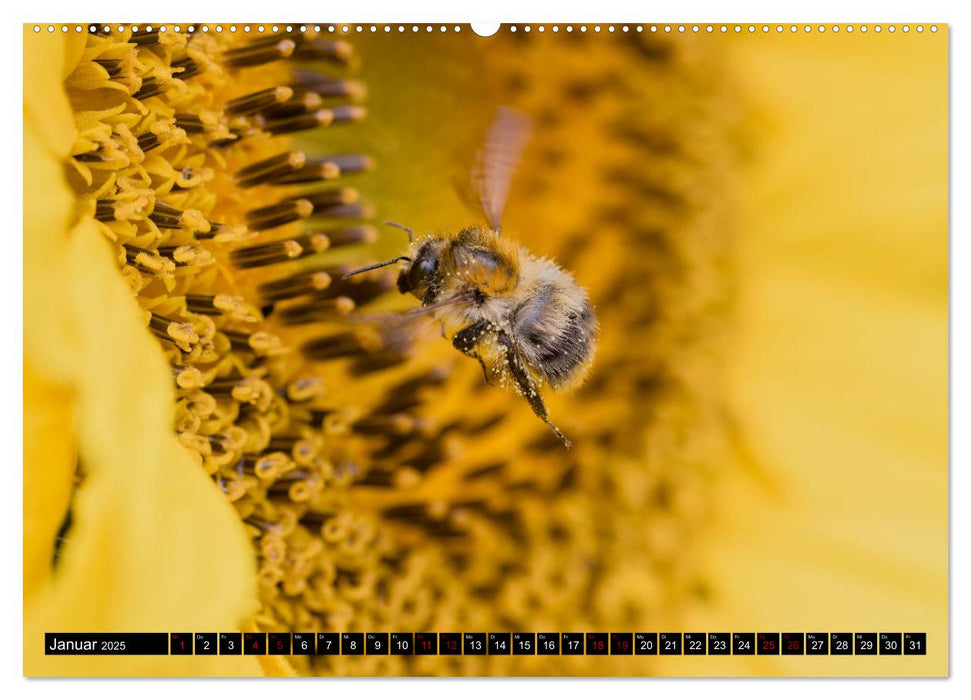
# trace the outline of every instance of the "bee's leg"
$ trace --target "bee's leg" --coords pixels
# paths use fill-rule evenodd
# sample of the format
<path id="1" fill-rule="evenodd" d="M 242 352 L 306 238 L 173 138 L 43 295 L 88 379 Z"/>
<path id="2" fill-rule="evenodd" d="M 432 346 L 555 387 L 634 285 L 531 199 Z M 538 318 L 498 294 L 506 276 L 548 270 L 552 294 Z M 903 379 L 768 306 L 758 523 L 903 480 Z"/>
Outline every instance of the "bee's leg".
<path id="1" fill-rule="evenodd" d="M 493 383 L 489 377 L 488 370 L 481 356 L 476 355 L 476 358 L 479 363 L 483 373 L 484 380 L 486 384 L 491 386 Z"/>
<path id="2" fill-rule="evenodd" d="M 479 341 L 488 330 L 489 324 L 487 321 L 479 321 L 464 328 L 459 331 L 453 336 L 452 341 L 453 346 L 465 355 L 476 358 L 480 364 L 486 383 L 490 385 L 492 384 L 485 364 L 478 352 Z"/>
<path id="3" fill-rule="evenodd" d="M 559 429 L 556 425 L 549 421 L 547 410 L 536 385 L 519 355 L 513 343 L 505 333 L 501 331 L 497 335 L 498 340 L 506 347 L 506 359 L 511 373 L 520 391 L 526 399 L 534 412 L 554 433 L 564 444 L 569 449 L 573 444 Z"/>

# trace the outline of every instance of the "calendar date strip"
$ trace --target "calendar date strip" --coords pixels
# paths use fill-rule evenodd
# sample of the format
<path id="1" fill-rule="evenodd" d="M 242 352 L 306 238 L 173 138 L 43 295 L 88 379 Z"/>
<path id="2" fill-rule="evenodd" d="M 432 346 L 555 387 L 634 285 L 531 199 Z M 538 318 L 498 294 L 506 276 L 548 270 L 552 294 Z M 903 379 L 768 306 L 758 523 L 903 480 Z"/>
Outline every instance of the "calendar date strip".
<path id="1" fill-rule="evenodd" d="M 896 656 L 927 655 L 927 641 L 925 632 L 785 632 L 781 633 L 697 632 L 613 632 L 540 633 L 532 632 L 400 632 L 234 633 L 45 633 L 45 655 L 335 655 L 352 656 L 395 655 L 447 655 L 536 656 L 553 655 L 670 656 L 769 656 L 774 655 L 837 656 Z"/>

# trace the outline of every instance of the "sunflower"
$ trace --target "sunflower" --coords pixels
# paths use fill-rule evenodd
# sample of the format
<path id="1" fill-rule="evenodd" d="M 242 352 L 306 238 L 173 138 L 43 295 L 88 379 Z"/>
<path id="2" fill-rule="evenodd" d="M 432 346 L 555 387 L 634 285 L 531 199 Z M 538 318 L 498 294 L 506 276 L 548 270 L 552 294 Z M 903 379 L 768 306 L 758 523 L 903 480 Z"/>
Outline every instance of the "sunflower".
<path id="1" fill-rule="evenodd" d="M 713 37 L 657 35 L 631 27 L 610 34 L 503 31 L 486 42 L 463 31 L 346 33 L 342 27 L 175 25 L 133 28 L 110 26 L 36 34 L 25 27 L 25 674 L 30 675 L 239 675 L 265 672 L 333 675 L 512 674 L 641 675 L 666 668 L 640 657 L 501 657 L 170 657 L 43 657 L 44 631 L 567 631 L 681 629 L 683 616 L 718 602 L 723 583 L 707 552 L 724 473 L 746 473 L 738 417 L 724 378 L 738 275 L 736 211 L 739 162 L 757 148 L 738 97 L 739 74 Z M 577 445 L 568 453 L 517 397 L 483 384 L 480 369 L 437 338 L 394 339 L 368 319 L 409 307 L 386 270 L 342 280 L 345 271 L 400 252 L 405 235 L 375 224 L 388 218 L 420 231 L 455 230 L 474 217 L 453 184 L 463 179 L 497 104 L 529 113 L 537 126 L 512 189 L 503 228 L 534 251 L 557 258 L 590 291 L 603 327 L 596 367 L 573 395 L 549 397 L 550 411 Z"/>
<path id="2" fill-rule="evenodd" d="M 705 508 L 708 479 L 704 456 L 717 447 L 717 395 L 702 388 L 712 367 L 705 352 L 723 305 L 729 240 L 720 230 L 726 196 L 697 205 L 732 154 L 710 137 L 708 104 L 728 99 L 714 81 L 683 87 L 712 58 L 700 50 L 631 32 L 623 41 L 501 39 L 509 54 L 487 52 L 464 36 L 384 36 L 349 43 L 307 27 L 247 36 L 224 27 L 168 27 L 168 31 L 109 27 L 25 37 L 29 89 L 25 96 L 25 161 L 26 377 L 25 586 L 27 673 L 244 673 L 258 670 L 250 659 L 64 661 L 35 655 L 43 630 L 331 630 L 614 627 L 647 624 L 673 604 L 708 590 L 686 554 Z M 394 233 L 377 238 L 371 204 L 419 229 L 457 225 L 470 217 L 451 188 L 455 166 L 489 122 L 488 104 L 509 103 L 531 114 L 542 128 L 527 152 L 507 221 L 525 243 L 560 258 L 605 306 L 599 370 L 579 392 L 550 404 L 580 440 L 568 454 L 511 397 L 489 386 L 443 342 L 393 346 L 351 312 L 404 307 L 384 272 L 342 282 L 347 267 L 401 245 Z M 291 657 L 283 671 L 336 674 L 534 673 L 520 658 Z M 363 120 L 364 80 L 394 71 L 413 88 L 394 122 Z M 557 673 L 621 672 L 630 662 L 562 657 L 545 669 Z M 423 178 L 401 179 L 405 161 L 395 149 L 426 155 L 411 165 Z M 401 57 L 419 48 L 438 58 L 433 64 L 402 63 Z M 666 93 L 666 110 L 642 115 L 640 103 Z M 471 75 L 489 75 L 478 95 L 460 94 Z M 446 117 L 434 135 L 419 120 L 431 110 Z M 583 183 L 554 217 L 565 181 Z M 407 202 L 419 184 L 433 208 L 421 210 Z M 381 114 L 393 96 L 371 89 L 373 104 Z M 384 157 L 401 169 L 368 173 Z M 551 82 L 542 70 L 550 60 L 562 65 Z M 581 147 L 587 138 L 601 138 L 602 148 Z"/>

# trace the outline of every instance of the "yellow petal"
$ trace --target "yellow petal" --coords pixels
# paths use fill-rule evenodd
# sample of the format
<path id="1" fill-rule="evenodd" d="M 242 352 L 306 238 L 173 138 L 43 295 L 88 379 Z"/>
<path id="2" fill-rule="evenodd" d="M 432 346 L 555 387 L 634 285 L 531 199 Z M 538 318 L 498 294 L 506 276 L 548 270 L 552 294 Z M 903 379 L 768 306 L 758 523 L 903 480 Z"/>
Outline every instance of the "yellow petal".
<path id="1" fill-rule="evenodd" d="M 65 387 L 40 379 L 29 358 L 24 363 L 24 463 L 30 467 L 24 470 L 24 596 L 30 596 L 50 575 L 56 535 L 67 512 L 72 490 L 76 464 L 75 441 L 73 427 L 73 396 Z"/>
<path id="2" fill-rule="evenodd" d="M 69 87 L 84 90 L 88 90 L 108 87 L 109 75 L 107 70 L 98 64 L 92 62 L 81 65 L 70 74 L 65 84 Z"/>
<path id="3" fill-rule="evenodd" d="M 24 35 L 24 122 L 32 121 L 37 128 L 43 144 L 56 154 L 67 152 L 76 137 L 70 107 L 62 86 L 63 74 L 72 61 L 76 61 L 75 40 L 70 43 L 60 34 L 35 34 L 30 24 L 23 27 Z"/>
<path id="4" fill-rule="evenodd" d="M 30 596 L 49 578 L 56 534 L 66 514 L 73 485 L 76 461 L 73 421 L 73 394 L 66 386 L 74 360 L 73 344 L 63 311 L 62 290 L 59 285 L 66 235 L 73 212 L 73 199 L 64 180 L 54 143 L 45 141 L 44 129 L 52 126 L 32 119 L 28 107 L 29 98 L 55 112 L 66 107 L 66 98 L 52 77 L 46 86 L 53 93 L 45 97 L 32 88 L 41 88 L 39 82 L 25 92 L 24 157 L 24 312 L 26 321 L 24 329 L 24 596 Z M 25 61 L 34 60 L 37 45 L 60 46 L 56 37 L 29 37 L 25 43 Z M 59 145 L 66 153 L 66 138 Z"/>
<path id="5" fill-rule="evenodd" d="M 59 159 L 45 146 L 39 125 L 27 118 L 24 125 L 24 309 L 26 322 L 24 328 L 24 353 L 38 369 L 43 368 L 47 378 L 65 377 L 73 360 L 72 344 L 63 320 L 63 290 L 59 284 L 66 237 L 73 214 L 73 198 L 68 190 Z M 69 143 L 62 153 L 66 154 Z"/>
<path id="6" fill-rule="evenodd" d="M 75 496 L 72 525 L 53 583 L 25 602 L 25 675 L 231 674 L 259 673 L 259 664 L 253 659 L 224 657 L 98 657 L 45 657 L 42 652 L 44 631 L 165 631 L 174 629 L 219 631 L 236 629 L 252 607 L 255 596 L 255 574 L 248 540 L 233 510 L 202 471 L 193 462 L 172 433 L 173 389 L 162 353 L 141 322 L 139 310 L 115 266 L 111 252 L 92 220 L 83 221 L 71 234 L 63 283 L 64 301 L 76 323 L 78 443 L 85 476 Z"/>
<path id="7" fill-rule="evenodd" d="M 264 675 L 271 677 L 291 677 L 299 675 L 285 657 L 268 655 L 260 657 L 260 664 Z"/>
<path id="8" fill-rule="evenodd" d="M 65 45 L 64 54 L 64 59 L 61 72 L 62 79 L 66 79 L 78 65 L 84 53 L 87 41 L 87 32 L 70 32 L 64 36 Z"/>

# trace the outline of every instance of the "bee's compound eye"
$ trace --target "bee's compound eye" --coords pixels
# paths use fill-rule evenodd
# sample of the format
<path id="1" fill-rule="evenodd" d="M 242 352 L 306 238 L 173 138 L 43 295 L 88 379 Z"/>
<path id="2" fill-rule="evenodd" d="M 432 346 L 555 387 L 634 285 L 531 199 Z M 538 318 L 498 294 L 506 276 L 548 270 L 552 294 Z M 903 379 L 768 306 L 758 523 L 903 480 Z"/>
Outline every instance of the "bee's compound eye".
<path id="1" fill-rule="evenodd" d="M 438 257 L 434 246 L 430 243 L 426 242 L 417 252 L 407 272 L 407 286 L 412 290 L 420 293 L 434 283 L 434 279 L 439 267 Z"/>
<path id="2" fill-rule="evenodd" d="M 409 272 L 408 279 L 409 283 L 412 288 L 418 288 L 430 284 L 432 278 L 436 272 L 438 267 L 438 262 L 435 257 L 428 255 L 420 255 L 416 260 Z"/>

